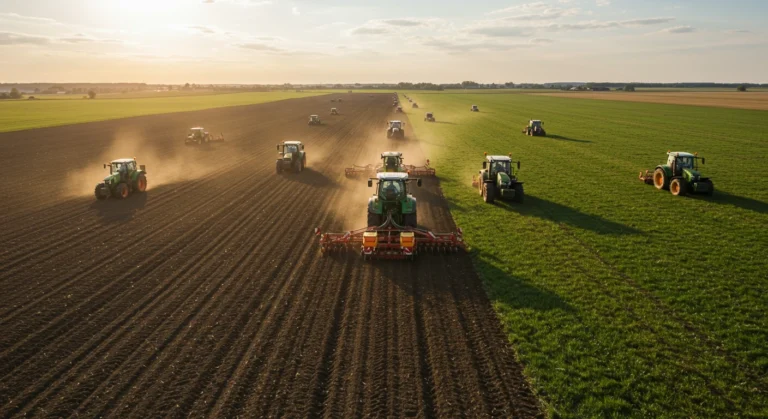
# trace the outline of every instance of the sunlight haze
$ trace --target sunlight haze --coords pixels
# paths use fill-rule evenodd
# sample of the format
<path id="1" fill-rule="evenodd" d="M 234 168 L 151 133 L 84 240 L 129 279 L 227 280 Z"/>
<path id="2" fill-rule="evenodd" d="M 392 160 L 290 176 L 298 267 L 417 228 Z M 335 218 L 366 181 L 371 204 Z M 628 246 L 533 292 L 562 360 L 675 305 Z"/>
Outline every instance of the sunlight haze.
<path id="1" fill-rule="evenodd" d="M 674 82 L 678 81 L 765 82 L 768 71 L 768 39 L 764 20 L 768 3 L 760 1 L 707 1 L 552 0 L 547 2 L 489 0 L 477 2 L 392 0 L 387 2 L 244 0 L 73 0 L 69 1 L 33 0 L 20 1 L 0 0 L 0 45 L 3 82 L 110 82 L 125 81 L 155 83 L 282 83 L 391 82 L 408 81 L 453 82 L 467 79 L 490 82 L 620 81 Z"/>

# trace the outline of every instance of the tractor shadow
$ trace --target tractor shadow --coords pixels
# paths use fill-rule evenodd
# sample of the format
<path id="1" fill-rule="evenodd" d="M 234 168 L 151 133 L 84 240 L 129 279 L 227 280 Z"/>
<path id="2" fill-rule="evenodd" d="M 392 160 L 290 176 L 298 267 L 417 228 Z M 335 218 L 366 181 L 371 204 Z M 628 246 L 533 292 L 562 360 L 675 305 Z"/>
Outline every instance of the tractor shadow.
<path id="1" fill-rule="evenodd" d="M 556 135 L 546 134 L 548 135 L 544 138 L 548 138 L 560 141 L 564 141 L 582 143 L 592 143 L 592 141 L 587 140 L 575 139 L 558 135 Z"/>
<path id="2" fill-rule="evenodd" d="M 380 277 L 390 282 L 399 288 L 406 294 L 413 297 L 416 303 L 423 303 L 424 298 L 433 303 L 444 298 L 452 303 L 471 301 L 492 310 L 492 302 L 499 302 L 513 309 L 527 309 L 541 311 L 559 310 L 566 312 L 577 311 L 556 293 L 536 285 L 531 281 L 513 272 L 499 269 L 504 263 L 486 255 L 482 257 L 476 253 L 438 254 L 420 253 L 414 261 L 381 260 L 353 262 L 360 259 L 360 255 L 348 254 L 344 260 L 348 263 L 366 263 L 366 270 L 372 271 L 374 277 Z"/>
<path id="3" fill-rule="evenodd" d="M 149 191 L 147 192 L 134 194 L 123 200 L 111 198 L 103 201 L 95 201 L 90 206 L 103 221 L 111 223 L 117 223 L 129 221 L 135 217 L 137 213 L 144 209 L 147 203 Z"/>
<path id="4" fill-rule="evenodd" d="M 577 311 L 557 294 L 534 284 L 528 279 L 514 273 L 513 268 L 502 270 L 497 266 L 504 266 L 505 262 L 492 255 L 475 252 L 472 258 L 474 265 L 482 278 L 491 298 L 500 302 L 514 309 L 531 309 L 539 311 L 561 310 L 567 312 Z"/>
<path id="5" fill-rule="evenodd" d="M 308 185 L 319 188 L 336 188 L 339 186 L 337 182 L 331 179 L 324 174 L 311 168 L 306 168 L 300 173 L 282 173 L 280 176 L 289 181 Z"/>
<path id="6" fill-rule="evenodd" d="M 530 195 L 526 195 L 524 204 L 512 203 L 499 200 L 494 204 L 509 211 L 513 211 L 525 216 L 531 216 L 554 222 L 558 224 L 564 224 L 579 229 L 592 231 L 598 234 L 615 235 L 642 234 L 641 231 L 625 225 L 611 221 L 599 216 L 587 214 L 566 206 L 550 201 Z"/>
<path id="7" fill-rule="evenodd" d="M 439 124 L 454 125 L 458 125 L 457 123 L 446 121 L 435 121 L 432 123 Z"/>
<path id="8" fill-rule="evenodd" d="M 742 209 L 753 211 L 762 214 L 768 213 L 768 203 L 748 198 L 730 194 L 726 192 L 719 191 L 716 189 L 712 197 L 702 196 L 704 195 L 691 194 L 687 196 L 691 198 L 721 205 L 730 205 Z"/>

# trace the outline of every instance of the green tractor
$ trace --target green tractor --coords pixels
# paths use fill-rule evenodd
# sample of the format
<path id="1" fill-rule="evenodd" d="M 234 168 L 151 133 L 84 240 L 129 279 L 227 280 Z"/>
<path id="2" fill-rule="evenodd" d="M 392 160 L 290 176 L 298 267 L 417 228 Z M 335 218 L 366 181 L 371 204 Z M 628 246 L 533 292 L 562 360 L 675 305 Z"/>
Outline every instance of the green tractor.
<path id="1" fill-rule="evenodd" d="M 276 172 L 279 174 L 284 171 L 292 171 L 299 174 L 306 166 L 306 154 L 304 150 L 304 145 L 298 141 L 286 141 L 282 144 L 278 144 L 277 147 L 278 153 L 280 157 L 276 160 Z"/>
<path id="2" fill-rule="evenodd" d="M 409 192 L 409 184 L 414 180 L 416 180 L 417 186 L 423 185 L 420 179 L 409 179 L 408 173 L 396 172 L 382 172 L 376 174 L 377 188 L 377 193 L 369 198 L 367 222 L 367 227 L 380 227 L 390 215 L 393 222 L 400 227 L 417 227 L 417 212 L 416 199 Z M 372 187 L 374 178 L 369 178 L 367 187 Z"/>
<path id="3" fill-rule="evenodd" d="M 125 199 L 132 193 L 145 193 L 147 186 L 146 171 L 144 165 L 137 165 L 135 158 L 133 159 L 126 158 L 115 160 L 108 164 L 104 164 L 105 169 L 109 167 L 110 173 L 103 182 L 96 185 L 94 194 L 98 200 L 104 200 L 110 197 L 121 199 Z"/>
<path id="4" fill-rule="evenodd" d="M 519 203 L 523 203 L 524 199 L 524 193 L 523 182 L 518 180 L 517 175 L 520 168 L 520 161 L 516 161 L 517 171 L 513 166 L 513 162 L 510 156 L 493 155 L 489 156 L 486 152 L 485 159 L 482 164 L 483 170 L 480 170 L 478 175 L 473 176 L 472 186 L 478 188 L 480 194 L 486 203 L 492 203 L 498 198 Z"/>
<path id="5" fill-rule="evenodd" d="M 649 170 L 640 173 L 639 179 L 645 183 L 654 185 L 658 189 L 669 190 L 674 196 L 684 196 L 690 193 L 699 193 L 706 194 L 710 196 L 714 194 L 714 186 L 712 181 L 708 178 L 702 177 L 698 169 L 698 161 L 701 160 L 702 166 L 705 162 L 705 158 L 697 156 L 697 152 L 693 154 L 685 152 L 667 152 L 668 160 L 666 164 L 657 166 L 653 172 Z"/>
<path id="6" fill-rule="evenodd" d="M 546 132 L 543 127 L 543 122 L 540 120 L 533 120 L 532 118 L 529 122 L 527 127 L 523 128 L 522 133 L 523 133 L 529 136 L 546 136 Z"/>

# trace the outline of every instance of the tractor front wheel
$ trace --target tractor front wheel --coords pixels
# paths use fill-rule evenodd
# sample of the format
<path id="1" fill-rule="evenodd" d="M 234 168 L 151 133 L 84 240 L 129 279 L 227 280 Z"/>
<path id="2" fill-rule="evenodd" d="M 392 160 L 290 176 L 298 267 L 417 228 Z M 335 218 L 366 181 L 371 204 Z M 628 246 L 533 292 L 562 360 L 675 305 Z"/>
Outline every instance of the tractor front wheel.
<path id="1" fill-rule="evenodd" d="M 515 195 L 513 201 L 522 204 L 524 201 L 524 191 L 523 184 L 518 183 L 514 185 Z"/>
<path id="2" fill-rule="evenodd" d="M 135 187 L 134 188 L 137 192 L 142 193 L 146 191 L 147 187 L 147 180 L 145 175 L 141 174 L 142 175 L 139 175 L 135 183 Z"/>
<path id="3" fill-rule="evenodd" d="M 707 192 L 707 196 L 713 196 L 714 192 L 714 185 L 712 181 L 708 181 L 709 188 Z"/>
<path id="4" fill-rule="evenodd" d="M 653 178 L 654 186 L 658 189 L 663 189 L 665 190 L 669 188 L 669 180 L 666 175 L 663 169 L 658 168 L 654 171 Z"/>
<path id="5" fill-rule="evenodd" d="M 495 198 L 496 188 L 494 184 L 490 183 L 484 183 L 483 190 L 483 196 L 484 202 L 491 204 L 493 204 L 495 200 Z"/>
<path id="6" fill-rule="evenodd" d="M 94 191 L 96 199 L 99 200 L 103 200 L 108 199 L 109 195 L 108 191 L 105 191 L 106 187 L 101 184 L 100 184 L 95 187 L 95 191 Z"/>
<path id="7" fill-rule="evenodd" d="M 676 178 L 671 181 L 669 188 L 671 193 L 676 196 L 685 196 L 687 193 L 687 184 L 684 180 L 679 178 Z"/>
<path id="8" fill-rule="evenodd" d="M 128 197 L 130 191 L 128 185 L 125 183 L 119 183 L 115 189 L 116 193 L 116 197 L 120 199 L 124 199 Z"/>
<path id="9" fill-rule="evenodd" d="M 381 215 L 379 214 L 368 212 L 367 221 L 367 226 L 370 227 L 378 227 L 382 224 L 381 219 Z"/>

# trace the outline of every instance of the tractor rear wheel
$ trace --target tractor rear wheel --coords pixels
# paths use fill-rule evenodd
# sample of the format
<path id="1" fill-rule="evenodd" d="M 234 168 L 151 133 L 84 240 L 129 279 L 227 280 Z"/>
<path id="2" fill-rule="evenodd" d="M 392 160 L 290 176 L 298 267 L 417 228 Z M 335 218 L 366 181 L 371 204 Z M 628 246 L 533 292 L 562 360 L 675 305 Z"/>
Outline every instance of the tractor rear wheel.
<path id="1" fill-rule="evenodd" d="M 381 219 L 381 215 L 379 214 L 368 212 L 367 221 L 367 226 L 370 227 L 378 227 L 382 224 Z"/>
<path id="2" fill-rule="evenodd" d="M 654 186 L 658 189 L 663 189 L 665 190 L 669 188 L 669 180 L 666 175 L 663 169 L 658 168 L 654 171 L 653 178 Z"/>
<path id="3" fill-rule="evenodd" d="M 518 183 L 514 185 L 515 195 L 513 201 L 522 204 L 524 201 L 524 190 L 523 185 L 524 184 Z"/>
<path id="4" fill-rule="evenodd" d="M 115 189 L 116 193 L 116 197 L 120 199 L 124 199 L 128 197 L 130 191 L 128 185 L 125 183 L 119 183 Z"/>
<path id="5" fill-rule="evenodd" d="M 484 183 L 483 190 L 483 196 L 484 202 L 492 204 L 495 200 L 495 196 L 496 188 L 494 184 L 492 183 Z"/>
<path id="6" fill-rule="evenodd" d="M 671 193 L 676 196 L 685 196 L 687 193 L 687 184 L 682 178 L 676 178 L 671 181 L 669 188 Z"/>
<path id="7" fill-rule="evenodd" d="M 709 188 L 706 194 L 708 195 L 706 196 L 713 196 L 714 192 L 714 185 L 712 181 L 710 180 L 707 181 Z"/>
<path id="8" fill-rule="evenodd" d="M 282 172 L 281 162 L 279 161 L 277 161 L 276 164 L 276 173 L 279 174 Z"/>
<path id="9" fill-rule="evenodd" d="M 404 214 L 403 217 L 403 221 L 404 227 L 409 227 L 416 228 L 417 226 L 417 214 L 415 211 L 414 213 L 408 214 Z"/>
<path id="10" fill-rule="evenodd" d="M 142 193 L 146 191 L 147 185 L 147 180 L 145 175 L 142 174 L 138 176 L 134 186 L 134 188 L 137 192 Z"/>

